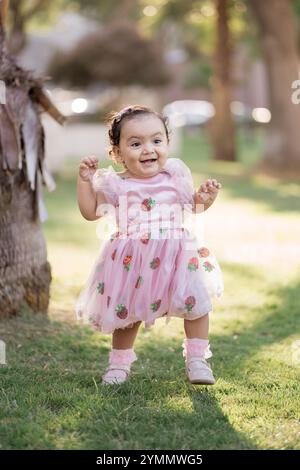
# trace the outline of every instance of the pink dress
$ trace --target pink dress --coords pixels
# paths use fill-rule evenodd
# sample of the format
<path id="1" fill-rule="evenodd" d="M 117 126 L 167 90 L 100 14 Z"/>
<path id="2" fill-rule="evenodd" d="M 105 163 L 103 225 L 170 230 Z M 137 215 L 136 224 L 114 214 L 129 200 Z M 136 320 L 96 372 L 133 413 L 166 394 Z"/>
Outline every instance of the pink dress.
<path id="1" fill-rule="evenodd" d="M 157 175 L 146 179 L 122 178 L 112 168 L 96 170 L 92 182 L 94 190 L 103 192 L 109 207 L 97 207 L 97 214 L 105 213 L 110 206 L 115 212 L 117 231 L 102 247 L 88 280 L 76 303 L 75 310 L 78 318 L 89 324 L 95 329 L 104 333 L 112 333 L 115 329 L 124 328 L 138 321 L 143 321 L 146 328 L 150 328 L 158 317 L 179 317 L 192 320 L 209 313 L 212 309 L 211 296 L 221 296 L 223 289 L 222 273 L 215 257 L 206 246 L 199 246 L 195 235 L 183 226 L 183 222 L 177 214 L 182 214 L 184 205 L 189 209 L 193 201 L 194 190 L 192 177 L 189 168 L 179 159 L 169 157 L 164 167 Z"/>

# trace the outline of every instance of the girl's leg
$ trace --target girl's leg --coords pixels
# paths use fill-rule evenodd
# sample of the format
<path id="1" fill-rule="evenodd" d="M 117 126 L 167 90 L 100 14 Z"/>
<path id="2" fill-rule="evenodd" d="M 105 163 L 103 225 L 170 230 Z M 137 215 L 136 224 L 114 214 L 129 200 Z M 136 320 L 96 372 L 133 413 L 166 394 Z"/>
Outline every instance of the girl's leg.
<path id="1" fill-rule="evenodd" d="M 102 384 L 119 384 L 125 381 L 129 376 L 130 369 L 131 365 L 137 358 L 133 348 L 134 343 L 141 321 L 135 323 L 131 326 L 123 329 L 118 329 L 114 331 L 112 338 L 112 347 L 109 356 L 109 365 L 107 370 L 103 377 Z"/>
<path id="2" fill-rule="evenodd" d="M 208 342 L 209 320 L 209 315 L 207 314 L 196 320 L 184 320 L 184 327 L 186 335 L 186 338 L 183 343 L 183 354 L 185 358 L 188 377 L 191 383 L 198 384 L 214 384 L 215 382 L 212 372 L 206 360 L 208 350 L 209 340 Z"/>
<path id="3" fill-rule="evenodd" d="M 189 320 L 185 319 L 184 322 L 184 327 L 187 339 L 198 338 L 207 340 L 208 338 L 209 326 L 209 316 L 207 313 L 206 315 L 198 319 L 194 320 Z"/>
<path id="4" fill-rule="evenodd" d="M 114 331 L 112 338 L 112 348 L 117 349 L 128 349 L 132 348 L 139 328 L 141 321 L 135 323 L 132 327 L 128 327 L 124 329 L 118 329 Z"/>

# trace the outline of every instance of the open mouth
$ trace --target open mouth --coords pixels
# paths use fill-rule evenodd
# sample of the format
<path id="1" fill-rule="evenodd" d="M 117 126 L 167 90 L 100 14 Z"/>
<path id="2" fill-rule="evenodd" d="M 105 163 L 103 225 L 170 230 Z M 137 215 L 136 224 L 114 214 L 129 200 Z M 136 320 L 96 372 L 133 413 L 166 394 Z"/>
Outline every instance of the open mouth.
<path id="1" fill-rule="evenodd" d="M 150 165 L 158 160 L 154 158 L 152 159 L 147 159 L 140 162 L 145 165 Z"/>

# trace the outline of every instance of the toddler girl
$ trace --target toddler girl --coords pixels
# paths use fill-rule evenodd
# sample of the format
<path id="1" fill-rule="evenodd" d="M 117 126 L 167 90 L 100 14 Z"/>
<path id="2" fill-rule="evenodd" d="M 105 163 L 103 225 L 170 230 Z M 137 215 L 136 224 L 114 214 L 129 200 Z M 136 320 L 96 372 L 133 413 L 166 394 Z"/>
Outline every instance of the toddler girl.
<path id="1" fill-rule="evenodd" d="M 101 333 L 112 334 L 112 346 L 109 356 L 109 364 L 102 378 L 102 384 L 122 383 L 129 378 L 131 365 L 137 358 L 133 346 L 141 322 L 149 329 L 159 317 L 183 317 L 186 337 L 183 343 L 183 351 L 188 379 L 191 383 L 204 384 L 214 384 L 215 380 L 206 359 L 211 357 L 208 338 L 209 313 L 212 309 L 211 295 L 221 295 L 223 288 L 222 275 L 217 262 L 206 247 L 197 245 L 197 238 L 183 226 L 182 216 L 184 207 L 193 213 L 205 210 L 214 202 L 221 186 L 216 180 L 208 180 L 195 192 L 190 170 L 180 159 L 168 157 L 169 134 L 165 118 L 158 113 L 144 106 L 132 105 L 110 116 L 109 138 L 112 147 L 109 153 L 116 163 L 123 165 L 124 170 L 118 173 L 111 168 L 98 170 L 98 158 L 86 157 L 80 163 L 77 187 L 78 204 L 83 217 L 88 220 L 95 220 L 114 210 L 118 229 L 104 245 L 87 282 L 76 303 L 77 318 L 85 320 Z"/>

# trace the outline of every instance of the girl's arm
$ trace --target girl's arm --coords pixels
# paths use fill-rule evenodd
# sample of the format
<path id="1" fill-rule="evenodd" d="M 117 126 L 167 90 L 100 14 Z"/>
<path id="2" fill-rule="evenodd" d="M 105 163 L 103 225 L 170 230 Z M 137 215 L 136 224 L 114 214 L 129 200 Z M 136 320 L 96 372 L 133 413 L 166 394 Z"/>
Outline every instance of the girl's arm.
<path id="1" fill-rule="evenodd" d="M 93 175 L 98 167 L 98 159 L 95 157 L 85 157 L 81 162 L 79 167 L 79 171 L 77 183 L 77 199 L 79 208 L 82 215 L 86 220 L 92 221 L 101 217 L 96 215 L 96 209 L 98 205 L 106 202 L 104 195 L 100 192 L 96 194 L 92 186 L 91 180 Z"/>
<path id="2" fill-rule="evenodd" d="M 206 182 L 201 185 L 199 189 L 195 192 L 194 197 L 194 202 L 193 213 L 200 213 L 208 209 L 212 205 L 216 198 L 221 187 L 221 184 L 217 182 L 214 178 L 213 180 L 208 179 Z M 200 207 L 196 207 L 197 204 Z"/>
<path id="3" fill-rule="evenodd" d="M 82 215 L 86 220 L 92 221 L 97 219 L 96 214 L 96 203 L 97 205 L 96 195 L 93 190 L 91 183 L 87 181 L 82 180 L 80 176 L 78 176 L 77 187 L 77 199 L 79 208 Z"/>

